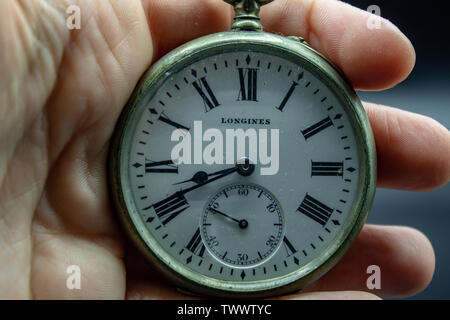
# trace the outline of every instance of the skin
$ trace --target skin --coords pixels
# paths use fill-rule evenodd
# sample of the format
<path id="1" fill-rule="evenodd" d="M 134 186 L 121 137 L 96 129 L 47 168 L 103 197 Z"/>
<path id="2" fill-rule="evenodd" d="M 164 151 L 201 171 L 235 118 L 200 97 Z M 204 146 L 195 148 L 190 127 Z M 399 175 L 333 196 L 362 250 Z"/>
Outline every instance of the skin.
<path id="1" fill-rule="evenodd" d="M 117 0 L 113 1 L 71 0 L 1 0 L 0 9 L 0 124 L 0 299 L 123 299 L 151 299 L 184 298 L 148 266 L 123 237 L 108 199 L 106 172 L 109 141 L 119 114 L 143 72 L 162 55 L 187 41 L 206 34 L 229 29 L 232 21 L 232 8 L 219 0 Z M 366 26 L 368 13 L 334 0 L 278 0 L 263 8 L 261 15 L 266 31 L 302 36 L 314 47 L 340 67 L 357 89 L 380 90 L 395 86 L 409 75 L 415 63 L 414 49 L 408 39 L 390 22 L 383 20 L 381 29 L 369 30 Z M 433 249 L 427 238 L 419 231 L 404 227 L 366 225 L 352 247 L 338 265 L 302 293 L 282 298 L 297 299 L 375 299 L 379 297 L 404 297 L 418 293 L 428 285 L 434 272 L 435 260 Z M 439 187 L 450 181 L 450 132 L 432 119 L 393 108 L 366 103 L 366 107 L 376 139 L 379 165 L 379 187 L 423 191 Z M 66 27 L 66 9 L 72 2 L 82 7 L 82 29 L 70 32 Z M 366 267 L 373 264 L 380 266 L 382 273 L 382 289 L 368 292 Z M 80 266 L 82 290 L 66 289 L 66 267 L 73 264 Z"/>

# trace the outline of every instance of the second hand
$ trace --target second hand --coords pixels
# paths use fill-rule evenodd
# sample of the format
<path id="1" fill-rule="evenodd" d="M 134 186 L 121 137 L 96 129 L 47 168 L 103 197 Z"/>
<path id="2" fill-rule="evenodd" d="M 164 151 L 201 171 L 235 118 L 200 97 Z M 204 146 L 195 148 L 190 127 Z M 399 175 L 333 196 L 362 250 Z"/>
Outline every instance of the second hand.
<path id="1" fill-rule="evenodd" d="M 221 215 L 229 219 L 238 223 L 240 228 L 244 229 L 248 227 L 248 223 L 246 219 L 240 220 L 236 219 L 220 211 L 213 208 L 208 208 L 209 210 L 213 212 Z"/>

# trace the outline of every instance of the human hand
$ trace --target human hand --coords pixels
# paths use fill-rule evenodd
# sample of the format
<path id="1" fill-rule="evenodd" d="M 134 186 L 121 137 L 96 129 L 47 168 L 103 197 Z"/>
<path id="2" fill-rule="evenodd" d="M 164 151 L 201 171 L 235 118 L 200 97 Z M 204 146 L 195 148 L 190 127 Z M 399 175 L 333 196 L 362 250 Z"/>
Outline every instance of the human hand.
<path id="1" fill-rule="evenodd" d="M 232 19 L 232 7 L 218 0 L 181 1 L 177 0 L 2 0 L 0 4 L 0 124 L 0 298 L 66 299 L 185 298 L 156 274 L 124 240 L 109 201 L 106 170 L 109 141 L 119 114 L 143 72 L 161 56 L 182 43 L 206 34 L 230 29 Z M 266 31 L 302 36 L 315 48 L 339 66 L 357 89 L 380 90 L 394 86 L 406 78 L 414 66 L 415 56 L 412 45 L 390 22 L 383 20 L 381 29 L 366 29 L 367 13 L 334 0 L 278 0 L 262 9 L 262 21 Z M 383 273 L 383 288 L 375 293 L 385 297 L 413 295 L 428 285 L 434 270 L 434 252 L 424 234 L 410 228 L 366 225 L 351 248 L 338 265 L 302 293 L 283 298 L 296 299 L 363 299 L 376 297 L 366 291 L 367 265 L 379 265 Z M 429 118 L 387 107 L 365 104 L 376 139 L 379 165 L 378 186 L 410 190 L 429 190 L 443 185 L 450 180 L 450 135 L 447 129 Z M 66 8 L 73 3 L 80 5 L 83 19 L 81 31 L 69 31 L 66 26 Z M 80 266 L 82 273 L 82 290 L 68 290 L 66 268 L 73 264 Z"/>

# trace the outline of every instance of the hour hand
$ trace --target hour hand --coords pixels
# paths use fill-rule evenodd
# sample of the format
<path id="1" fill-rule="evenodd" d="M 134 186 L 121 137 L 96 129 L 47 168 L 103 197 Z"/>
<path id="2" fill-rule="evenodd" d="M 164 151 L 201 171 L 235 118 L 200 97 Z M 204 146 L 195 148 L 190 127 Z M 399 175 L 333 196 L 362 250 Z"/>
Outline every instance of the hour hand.
<path id="1" fill-rule="evenodd" d="M 199 184 L 204 182 L 207 181 L 208 177 L 208 175 L 206 172 L 202 171 L 197 171 L 191 179 L 186 180 L 176 183 L 173 184 L 176 185 L 177 185 L 189 182 L 193 182 Z"/>
<path id="2" fill-rule="evenodd" d="M 211 177 L 221 175 L 227 173 L 231 171 L 237 171 L 240 175 L 245 176 L 249 176 L 253 173 L 255 169 L 255 165 L 251 163 L 246 159 L 243 163 L 239 163 L 233 168 L 229 168 L 220 170 L 209 174 L 204 171 L 200 171 L 196 172 L 192 178 L 187 180 L 186 180 L 173 184 L 177 185 L 189 182 L 193 182 L 197 184 L 202 184 L 208 181 L 208 178 Z"/>
<path id="3" fill-rule="evenodd" d="M 204 171 L 200 171 L 196 172 L 192 178 L 187 180 L 182 181 L 174 184 L 175 185 L 183 184 L 184 183 L 193 182 L 197 184 L 200 184 L 206 182 L 208 179 L 208 177 L 216 176 L 224 173 L 229 171 L 231 169 L 229 168 L 221 170 L 209 174 Z"/>

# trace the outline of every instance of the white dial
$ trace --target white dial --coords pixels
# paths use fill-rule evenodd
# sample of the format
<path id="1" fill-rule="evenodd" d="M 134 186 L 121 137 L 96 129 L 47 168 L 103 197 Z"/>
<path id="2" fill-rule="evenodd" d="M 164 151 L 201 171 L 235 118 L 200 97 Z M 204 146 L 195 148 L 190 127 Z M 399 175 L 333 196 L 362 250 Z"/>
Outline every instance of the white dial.
<path id="1" fill-rule="evenodd" d="M 288 275 L 307 265 L 336 243 L 343 233 L 355 220 L 350 214 L 355 204 L 360 186 L 360 149 L 352 118 L 334 92 L 312 71 L 279 55 L 242 50 L 232 51 L 227 50 L 200 59 L 169 75 L 155 94 L 142 100 L 132 121 L 127 170 L 130 187 L 130 196 L 145 227 L 145 231 L 166 254 L 181 267 L 205 278 L 242 283 L 273 279 Z M 246 176 L 236 169 L 238 151 L 232 163 L 227 158 L 227 130 L 254 130 L 258 147 L 266 146 L 269 152 L 253 156 L 255 171 Z M 174 149 L 186 136 L 190 137 L 189 152 L 180 153 L 190 164 L 173 159 Z M 215 209 L 235 219 L 248 221 L 248 228 L 242 228 L 237 223 L 209 210 L 217 202 L 221 206 Z M 211 153 L 212 136 L 222 138 L 223 149 L 217 148 Z M 249 194 L 245 199 L 239 195 L 240 186 L 247 186 Z M 208 155 L 223 159 L 222 164 L 212 163 Z"/>

